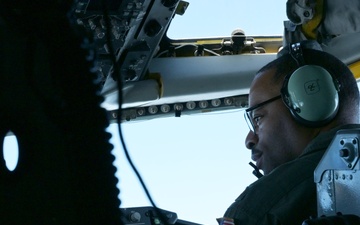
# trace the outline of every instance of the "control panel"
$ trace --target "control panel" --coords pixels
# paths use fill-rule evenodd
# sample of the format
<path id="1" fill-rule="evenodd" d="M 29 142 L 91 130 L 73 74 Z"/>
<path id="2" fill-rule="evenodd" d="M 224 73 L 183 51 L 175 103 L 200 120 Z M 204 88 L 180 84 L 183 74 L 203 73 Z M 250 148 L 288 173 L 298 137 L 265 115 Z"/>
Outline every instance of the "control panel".
<path id="1" fill-rule="evenodd" d="M 110 0 L 79 0 L 76 4 L 74 11 L 77 23 L 93 34 L 99 59 L 99 71 L 104 82 L 112 82 L 111 80 L 106 81 L 108 77 L 114 80 L 118 79 L 118 74 L 114 74 L 112 68 L 112 53 L 115 54 L 116 62 L 120 69 L 119 73 L 124 82 L 131 81 L 137 81 L 143 79 L 149 64 L 156 51 L 161 40 L 166 32 L 171 21 L 175 13 L 179 0 L 124 0 L 120 1 Z"/>
<path id="2" fill-rule="evenodd" d="M 178 219 L 178 217 L 176 213 L 157 208 L 146 206 L 148 207 L 139 207 L 125 208 L 121 208 L 122 215 L 123 217 L 122 222 L 123 220 L 124 225 L 130 225 L 134 224 L 141 225 L 199 225 L 199 224 L 183 220 Z"/>

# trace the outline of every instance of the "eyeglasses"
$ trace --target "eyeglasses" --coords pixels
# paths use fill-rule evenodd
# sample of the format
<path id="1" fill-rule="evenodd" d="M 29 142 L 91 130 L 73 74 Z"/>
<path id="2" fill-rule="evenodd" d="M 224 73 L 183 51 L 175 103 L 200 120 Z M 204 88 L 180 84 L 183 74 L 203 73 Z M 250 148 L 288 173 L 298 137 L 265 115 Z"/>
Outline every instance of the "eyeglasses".
<path id="1" fill-rule="evenodd" d="M 255 121 L 252 114 L 254 110 L 265 105 L 281 98 L 281 95 L 274 97 L 270 99 L 260 103 L 245 110 L 244 116 L 248 126 L 251 131 L 255 134 L 256 134 L 256 130 L 258 126 L 257 121 Z"/>

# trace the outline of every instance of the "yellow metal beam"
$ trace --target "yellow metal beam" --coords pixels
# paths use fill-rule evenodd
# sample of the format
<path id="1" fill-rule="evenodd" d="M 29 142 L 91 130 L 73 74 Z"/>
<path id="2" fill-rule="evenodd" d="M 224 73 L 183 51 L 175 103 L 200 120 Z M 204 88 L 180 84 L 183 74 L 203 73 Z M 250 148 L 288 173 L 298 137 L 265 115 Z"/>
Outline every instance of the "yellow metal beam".
<path id="1" fill-rule="evenodd" d="M 302 30 L 305 36 L 309 39 L 316 39 L 317 37 L 317 29 L 320 24 L 321 23 L 324 16 L 324 1 L 322 0 L 317 0 L 316 3 L 314 16 L 311 20 L 306 23 L 302 25 Z"/>
<path id="2" fill-rule="evenodd" d="M 360 78 L 360 61 L 358 61 L 349 65 L 348 66 L 354 75 L 354 76 L 358 81 Z"/>

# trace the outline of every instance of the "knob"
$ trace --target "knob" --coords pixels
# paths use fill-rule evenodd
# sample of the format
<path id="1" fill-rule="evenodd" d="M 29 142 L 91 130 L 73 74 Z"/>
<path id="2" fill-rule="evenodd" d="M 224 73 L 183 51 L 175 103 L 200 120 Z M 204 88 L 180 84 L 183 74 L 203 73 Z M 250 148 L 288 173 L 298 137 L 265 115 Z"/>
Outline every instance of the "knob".
<path id="1" fill-rule="evenodd" d="M 141 214 L 138 212 L 131 212 L 129 216 L 129 220 L 132 222 L 140 222 L 141 218 Z"/>
<path id="2" fill-rule="evenodd" d="M 350 153 L 349 149 L 343 148 L 345 149 L 341 149 L 339 152 L 340 157 L 344 158 L 349 157 Z"/>

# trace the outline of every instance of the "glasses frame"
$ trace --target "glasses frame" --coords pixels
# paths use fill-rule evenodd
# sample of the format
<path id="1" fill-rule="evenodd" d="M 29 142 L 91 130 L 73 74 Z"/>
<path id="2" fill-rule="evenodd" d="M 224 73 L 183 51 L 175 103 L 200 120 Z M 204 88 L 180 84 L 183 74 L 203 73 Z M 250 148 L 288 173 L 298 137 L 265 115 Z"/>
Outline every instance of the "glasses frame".
<path id="1" fill-rule="evenodd" d="M 246 109 L 244 114 L 245 120 L 250 130 L 255 134 L 256 134 L 256 129 L 257 125 L 255 123 L 253 118 L 251 114 L 253 110 L 254 110 L 265 105 L 275 101 L 276 100 L 280 99 L 282 96 L 283 95 L 278 95 L 278 96 L 271 98 L 265 101 L 255 105 L 247 109 Z"/>

